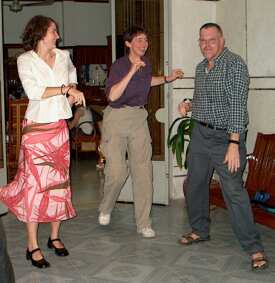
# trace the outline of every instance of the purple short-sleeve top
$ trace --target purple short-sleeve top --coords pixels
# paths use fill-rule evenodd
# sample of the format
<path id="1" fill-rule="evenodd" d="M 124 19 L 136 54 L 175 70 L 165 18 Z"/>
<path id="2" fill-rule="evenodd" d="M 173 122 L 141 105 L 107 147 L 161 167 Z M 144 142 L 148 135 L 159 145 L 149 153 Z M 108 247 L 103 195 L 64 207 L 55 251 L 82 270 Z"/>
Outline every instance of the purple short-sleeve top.
<path id="1" fill-rule="evenodd" d="M 146 66 L 137 71 L 131 79 L 129 83 L 121 97 L 115 101 L 110 102 L 109 105 L 114 108 L 119 108 L 127 106 L 132 106 L 130 107 L 139 106 L 144 106 L 148 101 L 148 95 L 150 90 L 152 75 L 152 70 L 151 65 L 147 57 L 140 58 L 145 62 Z M 113 85 L 114 85 L 123 79 L 129 71 L 131 67 L 131 63 L 128 56 L 123 56 L 115 61 L 112 65 L 110 71 L 106 84 L 106 96 L 108 97 L 110 91 Z"/>

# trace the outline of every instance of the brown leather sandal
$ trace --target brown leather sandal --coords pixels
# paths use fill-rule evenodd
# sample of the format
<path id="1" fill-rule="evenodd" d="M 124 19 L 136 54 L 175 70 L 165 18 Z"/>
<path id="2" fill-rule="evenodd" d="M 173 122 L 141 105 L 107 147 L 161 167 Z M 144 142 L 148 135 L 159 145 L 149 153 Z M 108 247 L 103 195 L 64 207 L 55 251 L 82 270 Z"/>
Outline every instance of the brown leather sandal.
<path id="1" fill-rule="evenodd" d="M 196 239 L 192 237 L 192 235 L 196 235 L 195 233 L 191 232 L 191 233 L 184 235 L 182 235 L 182 236 L 178 241 L 179 244 L 186 246 L 186 245 L 190 245 L 194 243 L 196 243 L 208 241 L 210 240 L 210 239 L 209 235 L 207 238 L 203 239 L 201 237 L 197 238 Z M 182 241 L 185 240 L 184 242 Z"/>
<path id="2" fill-rule="evenodd" d="M 268 268 L 268 261 L 265 255 L 263 253 L 261 256 L 254 258 L 251 259 L 251 265 L 252 271 L 257 271 L 262 270 Z"/>

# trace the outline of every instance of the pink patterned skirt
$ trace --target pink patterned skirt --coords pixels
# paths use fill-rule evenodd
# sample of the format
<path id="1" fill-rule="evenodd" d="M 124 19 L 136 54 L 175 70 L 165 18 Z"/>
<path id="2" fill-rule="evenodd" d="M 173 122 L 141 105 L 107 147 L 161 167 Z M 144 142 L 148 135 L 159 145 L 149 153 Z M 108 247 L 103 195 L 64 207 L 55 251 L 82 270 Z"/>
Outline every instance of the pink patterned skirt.
<path id="1" fill-rule="evenodd" d="M 0 199 L 19 220 L 25 222 L 51 222 L 69 219 L 76 215 L 71 199 L 71 194 L 69 174 L 70 157 L 68 128 L 65 120 L 60 120 L 56 122 L 45 124 L 34 123 L 28 120 L 24 120 L 18 168 L 17 174 L 12 182 L 5 186 L 0 188 Z"/>

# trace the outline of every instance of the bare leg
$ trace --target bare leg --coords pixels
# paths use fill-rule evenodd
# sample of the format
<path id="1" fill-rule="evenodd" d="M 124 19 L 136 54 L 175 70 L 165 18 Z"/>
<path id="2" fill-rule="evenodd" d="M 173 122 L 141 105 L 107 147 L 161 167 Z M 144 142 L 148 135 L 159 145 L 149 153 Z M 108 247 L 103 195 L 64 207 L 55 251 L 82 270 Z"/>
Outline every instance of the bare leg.
<path id="1" fill-rule="evenodd" d="M 50 236 L 52 240 L 59 238 L 59 230 L 61 222 L 59 221 L 55 221 L 57 222 L 51 222 L 51 234 Z M 55 247 L 58 248 L 64 248 L 64 246 L 62 242 L 60 241 L 55 241 L 54 244 Z"/>
<path id="2" fill-rule="evenodd" d="M 30 252 L 35 249 L 38 248 L 38 239 L 37 235 L 38 229 L 38 223 L 30 222 L 28 223 L 26 223 L 27 229 L 28 245 L 28 249 Z M 42 254 L 40 250 L 39 250 L 35 252 L 34 252 L 32 256 L 33 259 L 35 260 L 39 260 L 43 258 Z"/>

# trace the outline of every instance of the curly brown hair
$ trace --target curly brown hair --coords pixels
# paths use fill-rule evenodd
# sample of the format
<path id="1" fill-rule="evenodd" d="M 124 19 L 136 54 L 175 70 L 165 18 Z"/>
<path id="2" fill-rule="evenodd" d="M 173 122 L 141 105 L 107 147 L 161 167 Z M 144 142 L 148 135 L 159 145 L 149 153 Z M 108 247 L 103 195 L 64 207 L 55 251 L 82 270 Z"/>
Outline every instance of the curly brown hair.
<path id="1" fill-rule="evenodd" d="M 37 47 L 39 41 L 45 37 L 48 29 L 52 22 L 56 25 L 57 31 L 59 34 L 58 29 L 58 25 L 55 20 L 52 19 L 52 18 L 41 15 L 37 15 L 32 18 L 29 21 L 26 26 L 22 35 L 22 37 L 23 47 L 25 51 L 34 50 L 36 51 Z"/>

